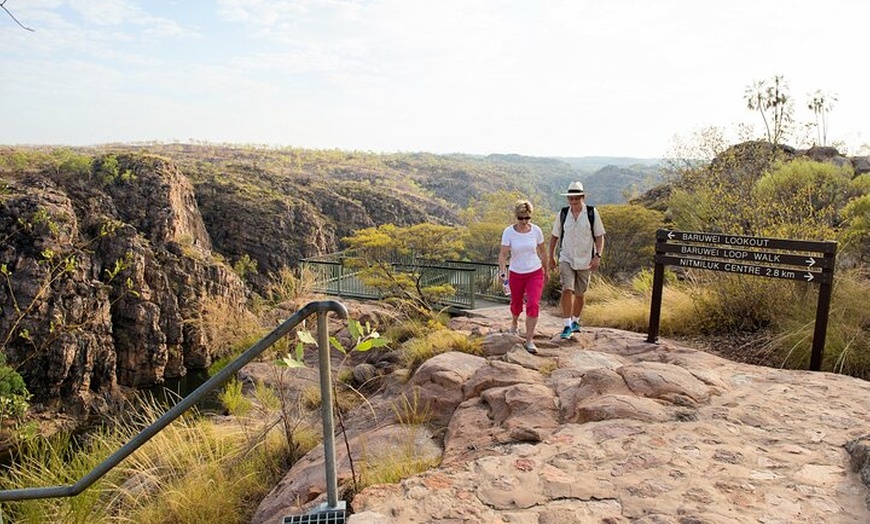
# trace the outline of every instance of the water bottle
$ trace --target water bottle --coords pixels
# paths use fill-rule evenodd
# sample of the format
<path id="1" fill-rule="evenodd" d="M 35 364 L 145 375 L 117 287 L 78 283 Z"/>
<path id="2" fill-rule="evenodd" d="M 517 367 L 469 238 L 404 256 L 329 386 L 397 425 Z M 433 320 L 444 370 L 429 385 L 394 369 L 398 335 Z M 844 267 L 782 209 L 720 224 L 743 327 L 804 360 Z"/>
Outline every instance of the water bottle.
<path id="1" fill-rule="evenodd" d="M 511 293 L 509 285 L 509 281 L 507 276 L 504 272 L 500 276 L 502 280 L 503 285 L 504 293 L 506 296 L 510 296 Z"/>

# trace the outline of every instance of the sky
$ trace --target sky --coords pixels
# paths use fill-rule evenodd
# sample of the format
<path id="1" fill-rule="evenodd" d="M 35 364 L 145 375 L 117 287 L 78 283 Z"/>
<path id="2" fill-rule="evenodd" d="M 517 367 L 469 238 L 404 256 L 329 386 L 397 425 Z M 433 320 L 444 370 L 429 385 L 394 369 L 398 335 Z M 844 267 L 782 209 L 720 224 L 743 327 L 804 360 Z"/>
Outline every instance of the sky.
<path id="1" fill-rule="evenodd" d="M 1 2 L 29 32 L 0 10 L 0 144 L 93 145 L 114 142 L 210 142 L 379 152 L 494 153 L 565 157 L 592 156 L 662 157 L 706 128 L 720 128 L 732 142 L 765 136 L 762 116 L 747 109 L 743 94 L 750 85 L 782 75 L 792 97 L 797 131 L 788 143 L 806 147 L 818 133 L 805 125 L 816 121 L 806 102 L 817 89 L 836 101 L 828 115 L 827 140 L 848 154 L 870 154 L 870 97 L 866 82 L 868 1 L 862 0 L 404 0 L 9 0 Z"/>

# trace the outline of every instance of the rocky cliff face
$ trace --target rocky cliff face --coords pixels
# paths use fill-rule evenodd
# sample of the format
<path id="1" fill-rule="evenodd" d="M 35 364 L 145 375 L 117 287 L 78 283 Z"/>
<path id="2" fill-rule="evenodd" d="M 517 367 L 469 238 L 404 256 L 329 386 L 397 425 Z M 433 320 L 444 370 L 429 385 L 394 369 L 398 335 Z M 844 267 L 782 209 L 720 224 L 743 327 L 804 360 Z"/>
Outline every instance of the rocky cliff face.
<path id="1" fill-rule="evenodd" d="M 115 169 L 76 170 L 62 165 L 2 174 L 4 191 L 0 195 L 0 260 L 3 268 L 3 285 L 0 291 L 0 335 L 9 362 L 18 368 L 37 402 L 57 403 L 77 414 L 102 409 L 116 395 L 118 386 L 145 386 L 185 374 L 186 370 L 210 365 L 212 354 L 207 337 L 195 326 L 204 299 L 216 299 L 242 308 L 247 290 L 237 276 L 212 257 L 211 243 L 189 181 L 167 160 L 145 155 L 118 155 Z"/>

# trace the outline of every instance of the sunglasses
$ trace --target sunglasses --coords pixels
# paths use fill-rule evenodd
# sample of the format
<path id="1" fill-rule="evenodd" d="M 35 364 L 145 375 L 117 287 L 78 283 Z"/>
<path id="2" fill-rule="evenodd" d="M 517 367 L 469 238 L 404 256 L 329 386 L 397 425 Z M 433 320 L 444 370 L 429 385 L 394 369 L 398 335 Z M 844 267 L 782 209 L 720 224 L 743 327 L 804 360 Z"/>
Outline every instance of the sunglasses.
<path id="1" fill-rule="evenodd" d="M 516 216 L 517 220 L 524 221 L 530 220 L 532 218 L 529 216 Z"/>

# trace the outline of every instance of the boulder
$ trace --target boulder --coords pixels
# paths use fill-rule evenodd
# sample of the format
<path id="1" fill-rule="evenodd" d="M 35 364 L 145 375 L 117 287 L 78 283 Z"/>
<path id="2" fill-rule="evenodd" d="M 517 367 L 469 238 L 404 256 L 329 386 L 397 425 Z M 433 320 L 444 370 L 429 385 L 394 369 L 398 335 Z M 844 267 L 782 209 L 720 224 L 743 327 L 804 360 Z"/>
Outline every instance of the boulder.
<path id="1" fill-rule="evenodd" d="M 429 407 L 435 421 L 445 424 L 450 420 L 456 407 L 464 400 L 463 384 L 488 362 L 485 358 L 458 352 L 447 352 L 436 356 L 423 363 L 417 370 L 411 380 L 410 385 L 417 389 L 420 400 Z"/>

